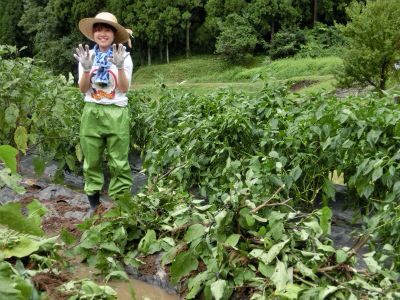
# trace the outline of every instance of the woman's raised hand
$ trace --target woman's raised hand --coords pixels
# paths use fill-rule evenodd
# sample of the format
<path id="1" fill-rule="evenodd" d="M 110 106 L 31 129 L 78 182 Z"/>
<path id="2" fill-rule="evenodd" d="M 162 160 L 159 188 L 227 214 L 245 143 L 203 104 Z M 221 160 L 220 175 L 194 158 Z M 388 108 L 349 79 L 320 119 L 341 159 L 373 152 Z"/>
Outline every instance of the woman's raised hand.
<path id="1" fill-rule="evenodd" d="M 75 59 L 80 62 L 83 68 L 84 72 L 88 72 L 90 71 L 93 64 L 94 58 L 94 53 L 91 55 L 90 56 L 89 50 L 89 46 L 87 45 L 86 44 L 84 49 L 82 45 L 80 43 L 78 48 L 76 48 L 76 54 L 74 54 Z"/>
<path id="2" fill-rule="evenodd" d="M 108 60 L 110 61 L 114 64 L 115 64 L 118 69 L 119 69 L 123 68 L 124 62 L 126 57 L 130 55 L 128 54 L 130 53 L 126 52 L 126 47 L 121 44 L 119 44 L 117 48 L 116 44 L 113 44 L 112 49 L 113 47 L 113 56 Z"/>

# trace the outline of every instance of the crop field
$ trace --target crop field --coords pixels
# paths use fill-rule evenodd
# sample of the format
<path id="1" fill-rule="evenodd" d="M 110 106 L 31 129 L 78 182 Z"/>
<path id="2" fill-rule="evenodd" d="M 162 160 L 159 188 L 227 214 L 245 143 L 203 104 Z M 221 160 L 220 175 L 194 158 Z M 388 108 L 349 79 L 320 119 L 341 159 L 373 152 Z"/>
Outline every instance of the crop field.
<path id="1" fill-rule="evenodd" d="M 41 186 L 41 180 L 51 164 L 56 162 L 52 180 L 62 184 L 68 175 L 81 176 L 82 152 L 79 143 L 79 120 L 82 107 L 81 95 L 69 78 L 51 75 L 26 58 L 0 59 L 0 198 L 0 299 L 117 299 L 117 294 L 110 284 L 113 280 L 127 280 L 139 271 L 154 275 L 161 270 L 165 276 L 162 288 L 171 288 L 179 298 L 191 299 L 399 299 L 400 236 L 400 177 L 399 169 L 400 112 L 391 94 L 367 93 L 363 96 L 336 98 L 333 93 L 293 91 L 290 81 L 260 76 L 256 90 L 242 91 L 237 86 L 233 89 L 213 89 L 207 92 L 170 88 L 167 83 L 155 85 L 151 94 L 145 89 L 133 89 L 128 93 L 131 118 L 131 148 L 140 158 L 136 172 L 146 177 L 144 185 L 133 195 L 126 195 L 111 203 L 106 201 L 103 212 L 89 219 L 82 219 L 86 206 L 81 190 L 65 192 Z M 337 199 L 337 182 L 346 190 L 346 206 L 352 208 L 353 245 L 345 246 L 334 243 L 331 229 L 339 223 L 333 212 Z M 96 271 L 98 278 L 76 279 L 69 273 L 77 260 Z M 32 158 L 33 176 L 29 179 L 20 173 L 26 157 Z M 54 285 L 43 285 L 45 276 L 53 280 Z"/>

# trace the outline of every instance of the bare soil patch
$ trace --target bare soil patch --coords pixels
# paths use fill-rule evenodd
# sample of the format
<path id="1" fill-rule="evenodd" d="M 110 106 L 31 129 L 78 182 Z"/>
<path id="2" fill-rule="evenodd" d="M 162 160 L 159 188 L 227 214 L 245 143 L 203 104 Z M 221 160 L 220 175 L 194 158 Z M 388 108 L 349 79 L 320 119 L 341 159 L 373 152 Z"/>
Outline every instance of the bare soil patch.
<path id="1" fill-rule="evenodd" d="M 80 230 L 75 226 L 80 223 L 77 219 L 71 218 L 66 218 L 54 216 L 49 216 L 51 217 L 44 218 L 42 222 L 42 226 L 47 235 L 52 236 L 59 234 L 63 228 L 69 232 L 77 238 L 81 237 L 82 232 L 81 234 Z"/>
<path id="2" fill-rule="evenodd" d="M 66 282 L 71 281 L 71 276 L 67 273 L 55 274 L 51 272 L 41 273 L 35 274 L 35 276 L 31 278 L 33 283 L 36 288 L 40 291 L 46 292 L 50 299 L 61 300 L 68 299 L 69 295 L 64 294 L 57 290 L 57 288 Z"/>
<path id="3" fill-rule="evenodd" d="M 23 198 L 18 202 L 20 203 L 22 208 L 24 208 L 34 200 L 36 198 L 32 195 L 30 195 L 28 196 Z"/>
<path id="4" fill-rule="evenodd" d="M 139 273 L 143 275 L 156 275 L 157 273 L 158 268 L 157 261 L 157 257 L 154 255 L 148 255 L 150 256 L 139 257 L 140 260 L 144 262 L 139 268 Z"/>
<path id="5" fill-rule="evenodd" d="M 67 212 L 82 211 L 86 211 L 86 209 L 82 207 L 77 206 L 73 206 L 68 203 L 68 198 L 64 196 L 58 196 L 57 199 L 49 201 L 43 201 L 43 203 L 46 207 L 50 207 L 49 213 L 43 218 L 42 225 L 44 231 L 49 235 L 56 235 L 60 233 L 63 228 L 69 232 L 77 238 L 81 237 L 81 233 L 76 226 L 82 221 L 76 218 L 68 217 L 64 217 Z"/>

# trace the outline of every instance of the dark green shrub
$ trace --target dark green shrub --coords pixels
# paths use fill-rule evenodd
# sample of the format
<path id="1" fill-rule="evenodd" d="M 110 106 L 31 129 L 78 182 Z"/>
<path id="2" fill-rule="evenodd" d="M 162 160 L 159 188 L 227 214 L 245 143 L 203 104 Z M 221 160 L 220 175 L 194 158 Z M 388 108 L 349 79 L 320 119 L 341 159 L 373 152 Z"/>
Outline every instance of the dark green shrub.
<path id="1" fill-rule="evenodd" d="M 300 31 L 288 31 L 284 30 L 276 33 L 270 45 L 269 50 L 269 54 L 272 59 L 276 59 L 294 56 L 294 55 L 300 51 L 302 45 L 304 45 L 306 41 L 304 34 Z"/>
<path id="2" fill-rule="evenodd" d="M 245 18 L 236 14 L 230 14 L 227 18 L 222 27 L 221 34 L 217 38 L 216 49 L 216 53 L 219 54 L 232 61 L 235 60 L 240 60 L 244 58 L 248 54 L 252 54 L 253 51 L 257 43 L 257 39 L 255 30 L 248 22 Z"/>

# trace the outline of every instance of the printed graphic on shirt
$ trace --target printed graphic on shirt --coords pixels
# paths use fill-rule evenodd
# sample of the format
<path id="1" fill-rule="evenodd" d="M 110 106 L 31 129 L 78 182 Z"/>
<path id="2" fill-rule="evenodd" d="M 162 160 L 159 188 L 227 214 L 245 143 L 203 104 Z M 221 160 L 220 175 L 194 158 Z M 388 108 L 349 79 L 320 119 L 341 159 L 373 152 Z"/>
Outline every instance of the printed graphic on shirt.
<path id="1" fill-rule="evenodd" d="M 114 99 L 115 95 L 115 92 L 117 84 L 117 77 L 115 73 L 111 70 L 108 70 L 109 76 L 109 83 L 106 85 L 102 83 L 96 83 L 94 82 L 97 71 L 97 69 L 94 69 L 90 76 L 90 80 L 92 85 L 91 97 L 94 99 L 99 100 L 105 98 L 110 99 Z"/>

